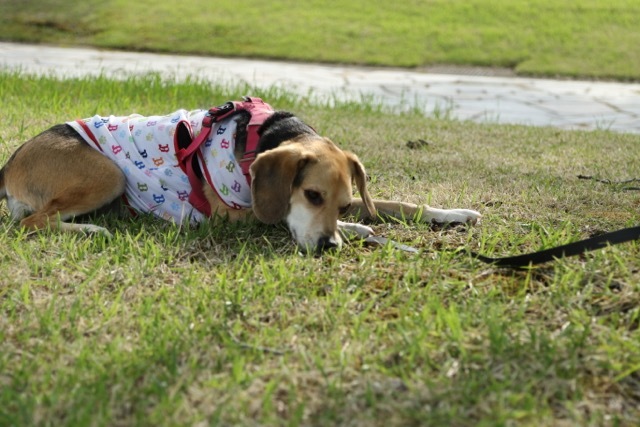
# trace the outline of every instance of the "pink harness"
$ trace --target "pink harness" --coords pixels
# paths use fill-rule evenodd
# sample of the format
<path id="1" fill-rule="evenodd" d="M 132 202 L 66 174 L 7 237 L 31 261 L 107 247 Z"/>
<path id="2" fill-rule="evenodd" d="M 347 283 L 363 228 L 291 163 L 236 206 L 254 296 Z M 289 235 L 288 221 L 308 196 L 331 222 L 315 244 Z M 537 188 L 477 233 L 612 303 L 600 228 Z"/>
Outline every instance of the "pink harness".
<path id="1" fill-rule="evenodd" d="M 271 106 L 258 97 L 244 97 L 242 102 L 231 101 L 219 107 L 214 107 L 210 109 L 203 119 L 201 132 L 194 139 L 190 126 L 186 128 L 190 136 L 191 143 L 184 147 L 178 139 L 178 133 L 176 133 L 177 159 L 181 168 L 189 178 L 192 189 L 188 201 L 198 210 L 202 212 L 207 216 L 211 216 L 210 206 L 201 187 L 201 177 L 198 164 L 203 162 L 201 148 L 208 140 L 214 123 L 218 122 L 234 114 L 244 111 L 250 113 L 250 120 L 247 126 L 247 137 L 245 153 L 240 162 L 241 169 L 249 185 L 251 186 L 250 167 L 256 157 L 259 139 L 258 130 L 265 120 L 275 113 Z"/>

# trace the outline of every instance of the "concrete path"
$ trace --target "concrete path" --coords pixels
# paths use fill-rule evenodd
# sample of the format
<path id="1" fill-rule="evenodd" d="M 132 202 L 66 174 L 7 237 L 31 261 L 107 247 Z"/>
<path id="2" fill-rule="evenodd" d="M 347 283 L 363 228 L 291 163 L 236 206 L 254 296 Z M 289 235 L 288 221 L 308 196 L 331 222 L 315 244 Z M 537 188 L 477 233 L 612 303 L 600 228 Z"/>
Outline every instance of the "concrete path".
<path id="1" fill-rule="evenodd" d="M 121 78 L 131 73 L 157 72 L 169 78 L 182 79 L 190 75 L 213 81 L 230 83 L 242 81 L 259 87 L 278 85 L 305 95 L 311 94 L 323 99 L 358 100 L 363 96 L 375 99 L 396 109 L 416 106 L 431 114 L 449 115 L 454 118 L 481 122 L 508 123 L 542 126 L 553 126 L 564 129 L 608 129 L 621 132 L 640 133 L 640 84 L 632 84 L 505 77 L 496 77 L 426 73 L 406 70 L 337 66 L 270 61 L 107 51 L 82 48 L 65 48 L 36 45 L 0 43 L 0 68 L 19 69 L 29 73 L 50 74 L 64 77 L 102 74 Z"/>

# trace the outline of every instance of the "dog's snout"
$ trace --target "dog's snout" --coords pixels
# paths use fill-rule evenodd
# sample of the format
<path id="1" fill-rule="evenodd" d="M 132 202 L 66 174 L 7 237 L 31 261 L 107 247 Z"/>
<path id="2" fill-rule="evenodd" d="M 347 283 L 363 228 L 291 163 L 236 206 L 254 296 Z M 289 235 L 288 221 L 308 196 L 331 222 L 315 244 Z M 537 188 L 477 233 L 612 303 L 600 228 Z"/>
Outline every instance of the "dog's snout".
<path id="1" fill-rule="evenodd" d="M 317 245 L 317 249 L 320 251 L 324 251 L 331 250 L 337 248 L 338 248 L 339 244 L 335 237 L 331 236 L 323 236 L 319 238 Z"/>

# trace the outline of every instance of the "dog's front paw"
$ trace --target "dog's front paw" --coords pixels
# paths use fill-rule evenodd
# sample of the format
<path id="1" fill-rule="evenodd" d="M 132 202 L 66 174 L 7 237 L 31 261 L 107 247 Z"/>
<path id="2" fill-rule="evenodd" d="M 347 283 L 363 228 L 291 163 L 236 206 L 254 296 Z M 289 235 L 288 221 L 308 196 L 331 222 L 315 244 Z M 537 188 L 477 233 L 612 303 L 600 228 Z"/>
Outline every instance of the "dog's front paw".
<path id="1" fill-rule="evenodd" d="M 79 224 L 79 231 L 87 235 L 102 235 L 108 238 L 112 238 L 113 236 L 110 231 L 103 227 L 91 224 Z"/>
<path id="2" fill-rule="evenodd" d="M 346 235 L 353 234 L 357 235 L 357 237 L 362 238 L 366 238 L 374 234 L 373 228 L 361 224 L 355 223 L 351 223 L 340 221 L 338 221 L 338 228 L 341 233 Z"/>
<path id="3" fill-rule="evenodd" d="M 421 218 L 422 222 L 428 222 L 442 224 L 454 223 L 475 225 L 479 222 L 482 216 L 480 213 L 474 210 L 464 209 L 438 209 L 430 207 L 424 207 Z"/>

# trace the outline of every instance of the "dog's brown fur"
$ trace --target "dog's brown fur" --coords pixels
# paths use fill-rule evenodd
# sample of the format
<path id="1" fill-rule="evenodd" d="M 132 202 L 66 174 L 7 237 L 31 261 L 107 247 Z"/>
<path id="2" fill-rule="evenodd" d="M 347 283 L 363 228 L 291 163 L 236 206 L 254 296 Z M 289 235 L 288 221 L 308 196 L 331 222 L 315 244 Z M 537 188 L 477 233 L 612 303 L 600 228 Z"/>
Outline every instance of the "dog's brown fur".
<path id="1" fill-rule="evenodd" d="M 340 222 L 338 218 L 347 212 L 360 217 L 376 218 L 376 208 L 385 215 L 413 218 L 422 211 L 422 220 L 444 222 L 475 222 L 480 216 L 477 212 L 463 210 L 445 211 L 399 202 L 372 200 L 367 189 L 364 166 L 353 153 L 343 151 L 328 139 L 320 136 L 289 113 L 281 114 L 265 123 L 260 131 L 259 154 L 251 167 L 252 182 L 252 209 L 231 209 L 224 204 L 206 182 L 202 181 L 205 196 L 213 214 L 227 216 L 232 222 L 252 216 L 265 223 L 274 223 L 285 220 L 298 244 L 303 249 L 321 250 L 341 245 L 339 226 L 344 226 L 362 235 L 372 233 L 368 227 Z M 79 215 L 90 213 L 112 202 L 124 193 L 125 176 L 116 164 L 86 144 L 82 137 L 66 125 L 57 125 L 29 140 L 18 149 L 0 172 L 0 199 L 6 197 L 12 218 L 20 221 L 22 226 L 35 230 L 46 228 L 77 232 L 107 232 L 104 228 L 89 224 L 66 222 Z M 352 199 L 352 184 L 354 180 L 362 198 Z M 244 148 L 244 140 L 239 140 L 236 145 Z"/>

